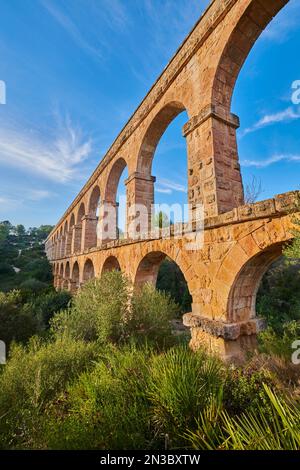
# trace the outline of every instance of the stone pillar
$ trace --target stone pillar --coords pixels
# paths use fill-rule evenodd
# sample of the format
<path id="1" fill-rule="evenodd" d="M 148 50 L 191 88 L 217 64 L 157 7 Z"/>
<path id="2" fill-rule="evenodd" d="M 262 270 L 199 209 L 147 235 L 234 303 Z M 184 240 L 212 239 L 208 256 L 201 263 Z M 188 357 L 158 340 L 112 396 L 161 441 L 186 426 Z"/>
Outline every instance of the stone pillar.
<path id="1" fill-rule="evenodd" d="M 71 254 L 72 246 L 72 238 L 73 232 L 72 228 L 66 233 L 65 248 L 65 252 L 66 256 L 70 255 Z"/>
<path id="2" fill-rule="evenodd" d="M 56 290 L 61 290 L 61 286 L 62 278 L 60 274 L 57 274 L 56 279 Z"/>
<path id="3" fill-rule="evenodd" d="M 239 126 L 239 118 L 231 113 L 226 113 L 223 108 L 210 105 L 204 108 L 198 115 L 193 117 L 183 126 L 183 134 L 187 139 L 188 159 L 188 183 L 189 191 L 188 198 L 193 210 L 197 204 L 204 204 L 204 217 L 213 217 L 244 204 L 244 195 L 237 149 L 236 130 Z"/>
<path id="4" fill-rule="evenodd" d="M 60 256 L 62 259 L 65 255 L 65 246 L 66 238 L 65 233 L 63 236 L 62 234 L 61 243 Z"/>
<path id="5" fill-rule="evenodd" d="M 72 237 L 72 253 L 81 252 L 81 248 L 82 232 L 82 224 L 77 224 L 72 227 L 73 232 Z"/>
<path id="6" fill-rule="evenodd" d="M 97 241 L 97 245 L 100 246 L 114 240 L 118 240 L 118 209 L 119 203 L 102 200 L 99 208 L 98 231 L 97 235 L 98 237 Z"/>
<path id="7" fill-rule="evenodd" d="M 58 241 L 56 240 L 54 244 L 54 259 L 57 259 L 58 257 Z"/>
<path id="8" fill-rule="evenodd" d="M 127 236 L 132 239 L 142 237 L 147 237 L 151 229 L 154 199 L 154 183 L 156 178 L 152 176 L 146 176 L 136 172 L 127 179 L 125 183 L 127 187 Z"/>
<path id="9" fill-rule="evenodd" d="M 220 320 L 212 319 L 191 313 L 188 313 L 183 316 L 183 324 L 191 329 L 191 336 L 190 347 L 194 350 L 201 348 L 205 349 L 210 353 L 215 354 L 222 358 L 225 362 L 233 362 L 239 365 L 246 360 L 248 352 L 254 351 L 257 345 L 257 334 L 265 329 L 265 320 L 258 318 L 252 318 L 247 321 L 235 322 L 227 322 Z"/>
<path id="10" fill-rule="evenodd" d="M 83 248 L 83 250 L 95 247 L 97 246 L 97 231 L 98 217 L 90 215 L 87 215 L 83 217 L 82 222 L 82 238 L 81 245 Z"/>

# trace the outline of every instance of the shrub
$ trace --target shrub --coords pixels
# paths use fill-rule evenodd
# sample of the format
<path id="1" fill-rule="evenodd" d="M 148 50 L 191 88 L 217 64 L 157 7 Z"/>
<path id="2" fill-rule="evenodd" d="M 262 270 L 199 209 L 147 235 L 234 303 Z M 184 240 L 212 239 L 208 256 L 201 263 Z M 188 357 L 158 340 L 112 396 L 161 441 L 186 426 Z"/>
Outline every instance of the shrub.
<path id="1" fill-rule="evenodd" d="M 282 358 L 287 361 L 291 363 L 291 357 L 293 352 L 292 345 L 294 341 L 299 339 L 300 335 L 300 321 L 292 321 L 284 324 L 282 328 L 284 332 L 280 335 L 271 327 L 269 327 L 263 332 L 259 335 L 260 347 L 261 351 L 271 355 L 275 355 Z"/>
<path id="2" fill-rule="evenodd" d="M 57 314 L 51 321 L 52 332 L 56 335 L 67 334 L 74 338 L 83 339 L 89 341 L 97 340 L 104 344 L 108 342 L 117 343 L 133 340 L 140 343 L 145 342 L 154 343 L 160 347 L 174 343 L 171 333 L 171 326 L 170 319 L 176 315 L 178 308 L 169 295 L 158 291 L 150 285 L 145 285 L 142 290 L 132 293 L 130 284 L 127 278 L 118 271 L 106 272 L 100 279 L 94 279 L 86 283 L 75 296 L 71 308 Z"/>
<path id="3" fill-rule="evenodd" d="M 126 325 L 126 331 L 128 335 L 134 338 L 139 342 L 151 342 L 161 347 L 172 343 L 171 319 L 177 315 L 179 308 L 167 293 L 157 291 L 151 284 L 145 284 L 141 290 L 134 293 L 132 298 L 130 315 Z"/>
<path id="4" fill-rule="evenodd" d="M 18 447 L 26 442 L 26 439 L 36 438 L 41 430 L 39 428 L 39 422 L 47 403 L 61 393 L 78 374 L 91 366 L 91 361 L 97 357 L 97 350 L 94 344 L 89 344 L 64 338 L 51 343 L 44 343 L 33 337 L 27 346 L 16 345 L 12 348 L 9 360 L 0 377 L 0 415 L 1 419 L 0 432 L 0 447 Z"/>
<path id="5" fill-rule="evenodd" d="M 52 271 L 51 266 L 48 260 L 46 259 L 36 259 L 32 261 L 31 261 L 24 266 L 23 271 L 30 274 L 30 277 L 37 279 L 42 282 L 46 283 L 51 281 L 52 279 Z"/>
<path id="6" fill-rule="evenodd" d="M 49 417 L 47 421 L 47 440 L 49 448 L 58 449 L 146 449 L 150 439 L 150 426 L 148 414 L 148 404 L 146 394 L 148 375 L 149 350 L 138 350 L 134 347 L 125 346 L 119 349 L 111 347 L 106 350 L 92 371 L 82 374 L 76 383 L 70 387 L 62 399 L 49 410 Z"/>
<path id="7" fill-rule="evenodd" d="M 23 307 L 23 311 L 26 311 L 30 315 L 34 316 L 37 320 L 41 328 L 44 329 L 48 327 L 50 319 L 54 316 L 55 313 L 67 308 L 72 298 L 70 293 L 66 291 L 61 291 L 57 292 L 53 290 L 52 291 L 30 299 Z"/>
<path id="8" fill-rule="evenodd" d="M 20 284 L 19 288 L 23 291 L 25 295 L 35 294 L 39 294 L 44 291 L 48 289 L 49 289 L 49 285 L 45 283 L 33 278 L 29 278 Z"/>
<path id="9" fill-rule="evenodd" d="M 74 298 L 72 308 L 55 316 L 52 321 L 52 331 L 56 334 L 61 334 L 61 332 L 66 332 L 72 337 L 89 341 L 98 339 L 102 343 L 119 341 L 123 335 L 125 319 L 128 313 L 129 283 L 126 277 L 117 271 L 106 272 L 101 278 L 94 279 L 86 283 Z"/>
<path id="10" fill-rule="evenodd" d="M 280 397 L 276 394 L 267 386 L 263 385 L 267 403 L 267 409 L 262 405 L 258 406 L 256 410 L 247 411 L 239 416 L 232 417 L 222 407 L 219 403 L 213 400 L 202 413 L 198 421 L 198 429 L 195 431 L 190 431 L 186 433 L 186 437 L 194 449 L 225 450 L 300 450 L 300 410 L 298 406 Z"/>
<path id="11" fill-rule="evenodd" d="M 262 370 L 254 370 L 251 368 L 246 366 L 242 368 L 228 368 L 226 378 L 223 389 L 223 406 L 231 415 L 239 414 L 246 410 L 254 410 L 263 405 L 266 405 L 266 397 L 262 387 L 262 383 L 274 384 L 269 370 L 260 369 Z"/>
<path id="12" fill-rule="evenodd" d="M 4 275 L 7 276 L 14 276 L 15 274 L 15 272 L 12 266 L 9 264 L 5 262 L 1 262 L 0 265 L 0 276 Z"/>
<path id="13" fill-rule="evenodd" d="M 36 333 L 37 329 L 37 323 L 35 318 L 30 314 L 22 310 L 22 296 L 20 291 L 15 290 L 7 293 L 0 292 L 0 339 L 5 342 L 7 347 L 8 347 L 13 340 L 21 342 L 28 341 L 29 337 Z"/>
<path id="14" fill-rule="evenodd" d="M 153 422 L 158 433 L 167 434 L 170 436 L 173 446 L 184 445 L 184 440 L 182 436 L 188 427 L 192 429 L 196 427 L 197 419 L 200 413 L 207 405 L 212 397 L 219 393 L 220 388 L 222 388 L 222 368 L 218 359 L 206 356 L 204 352 L 200 351 L 194 352 L 186 347 L 181 346 L 171 349 L 163 355 L 154 356 L 151 365 L 151 370 L 149 388 L 149 397 L 151 404 L 151 413 Z"/>

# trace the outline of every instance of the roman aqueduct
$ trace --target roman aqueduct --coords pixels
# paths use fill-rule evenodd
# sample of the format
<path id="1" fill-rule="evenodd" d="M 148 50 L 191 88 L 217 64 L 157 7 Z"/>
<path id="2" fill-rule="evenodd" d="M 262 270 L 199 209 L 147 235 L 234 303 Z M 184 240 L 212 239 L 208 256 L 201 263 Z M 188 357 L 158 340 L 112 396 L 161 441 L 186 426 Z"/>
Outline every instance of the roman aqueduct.
<path id="1" fill-rule="evenodd" d="M 297 192 L 283 194 L 261 202 L 245 205 L 236 138 L 239 118 L 231 113 L 231 99 L 238 74 L 254 43 L 267 25 L 288 0 L 214 0 L 191 32 L 116 139 L 88 181 L 50 234 L 46 242 L 47 255 L 53 266 L 54 280 L 57 289 L 64 288 L 74 291 L 90 278 L 100 276 L 106 270 L 119 269 L 128 275 L 136 287 L 148 281 L 155 283 L 161 262 L 166 256 L 176 262 L 186 279 L 192 298 L 192 312 L 184 316 L 184 323 L 191 328 L 192 335 L 191 346 L 196 348 L 202 343 L 228 360 L 241 356 L 245 350 L 253 344 L 256 334 L 262 327 L 262 321 L 256 317 L 255 307 L 257 290 L 262 277 L 272 262 L 281 255 L 283 245 L 291 238 L 291 216 L 297 209 Z M 188 198 L 191 209 L 189 224 L 171 226 L 167 237 L 163 230 L 151 231 L 149 223 L 154 196 L 155 179 L 151 172 L 153 157 L 160 138 L 173 119 L 185 109 L 189 119 L 182 129 L 186 140 L 188 159 Z M 115 213 L 117 188 L 121 173 L 126 166 L 129 176 L 126 182 L 127 204 L 127 227 L 125 238 L 118 239 Z M 203 244 L 197 248 L 187 242 L 197 229 L 198 205 L 204 208 Z M 112 227 L 109 237 L 104 236 L 108 213 Z"/>

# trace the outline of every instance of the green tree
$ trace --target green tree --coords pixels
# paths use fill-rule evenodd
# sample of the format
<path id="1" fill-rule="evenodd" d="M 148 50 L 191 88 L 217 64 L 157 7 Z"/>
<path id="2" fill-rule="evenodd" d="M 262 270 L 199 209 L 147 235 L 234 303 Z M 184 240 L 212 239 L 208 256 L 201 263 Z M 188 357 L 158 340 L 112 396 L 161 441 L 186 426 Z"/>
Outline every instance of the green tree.
<path id="1" fill-rule="evenodd" d="M 1 222 L 0 225 L 0 245 L 4 243 L 2 242 L 5 242 L 9 234 L 9 228 L 7 224 L 4 223 L 6 222 Z"/>
<path id="2" fill-rule="evenodd" d="M 25 237 L 26 233 L 25 227 L 21 224 L 18 224 L 15 228 L 16 233 L 17 237 L 21 238 Z"/>
<path id="3" fill-rule="evenodd" d="M 173 223 L 169 218 L 167 214 L 162 211 L 160 211 L 155 215 L 154 220 L 154 227 L 159 228 L 165 228 L 171 226 L 169 225 L 173 225 Z"/>

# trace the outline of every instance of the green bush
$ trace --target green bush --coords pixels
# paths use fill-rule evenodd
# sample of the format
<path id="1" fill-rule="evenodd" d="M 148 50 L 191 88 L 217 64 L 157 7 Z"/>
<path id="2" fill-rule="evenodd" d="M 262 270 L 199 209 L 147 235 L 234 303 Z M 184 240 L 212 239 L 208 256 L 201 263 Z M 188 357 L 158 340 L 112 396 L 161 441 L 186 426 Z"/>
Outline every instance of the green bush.
<path id="1" fill-rule="evenodd" d="M 300 450 L 300 407 L 281 397 L 280 397 L 267 386 L 263 385 L 262 389 L 265 394 L 267 406 L 260 405 L 254 410 L 245 412 L 237 416 L 230 416 L 228 412 L 222 408 L 222 403 L 212 400 L 206 409 L 202 412 L 198 422 L 198 429 L 187 432 L 185 436 L 194 449 L 223 450 Z"/>
<path id="2" fill-rule="evenodd" d="M 197 419 L 200 413 L 207 405 L 212 397 L 216 395 L 222 387 L 222 367 L 220 361 L 212 356 L 208 357 L 204 352 L 200 351 L 194 352 L 186 347 L 181 346 L 171 349 L 163 355 L 154 356 L 151 365 L 149 388 L 149 397 L 151 404 L 151 410 L 152 420 L 158 434 L 169 435 L 173 446 L 184 445 L 184 440 L 182 436 L 188 427 L 192 429 L 196 427 Z"/>
<path id="3" fill-rule="evenodd" d="M 246 366 L 242 368 L 229 367 L 227 371 L 226 378 L 223 388 L 223 406 L 231 415 L 237 415 L 247 410 L 256 410 L 259 406 L 266 405 L 266 397 L 261 383 L 267 383 L 274 386 L 270 372 L 264 369 L 254 370 Z"/>
<path id="4" fill-rule="evenodd" d="M 106 272 L 101 278 L 94 279 L 86 283 L 74 298 L 72 308 L 61 313 L 55 316 L 51 322 L 53 332 L 57 335 L 65 332 L 73 338 L 91 341 L 96 339 L 103 343 L 119 341 L 124 332 L 124 324 L 128 313 L 129 291 L 129 284 L 127 278 L 117 271 Z"/>
<path id="5" fill-rule="evenodd" d="M 30 277 L 38 280 L 45 283 L 50 282 L 52 279 L 52 271 L 51 266 L 47 259 L 35 259 L 26 264 L 23 269 L 23 272 L 31 274 L 30 275 Z"/>
<path id="6" fill-rule="evenodd" d="M 16 345 L 12 347 L 8 363 L 3 369 L 0 379 L 0 447 L 16 447 L 30 445 L 26 440 L 37 439 L 42 430 L 39 425 L 47 403 L 55 398 L 66 389 L 67 385 L 83 371 L 91 367 L 92 360 L 96 358 L 98 352 L 94 344 L 89 344 L 65 338 L 59 339 L 52 343 L 44 343 L 33 337 L 27 346 Z"/>
<path id="7" fill-rule="evenodd" d="M 142 449 L 149 447 L 150 433 L 150 423 L 148 415 L 149 408 L 146 394 L 148 375 L 148 364 L 150 352 L 146 350 L 138 350 L 134 347 L 123 347 L 119 349 L 112 347 L 102 354 L 102 356 L 92 371 L 82 374 L 75 384 L 71 386 L 61 400 L 50 409 L 48 414 L 46 435 L 49 448 L 54 449 Z"/>
<path id="8" fill-rule="evenodd" d="M 20 291 L 15 290 L 7 293 L 0 292 L 0 339 L 6 343 L 7 349 L 13 340 L 20 342 L 26 342 L 37 330 L 37 322 L 34 316 L 27 312 L 22 310 L 22 296 Z"/>
<path id="9" fill-rule="evenodd" d="M 39 294 L 43 292 L 44 291 L 49 290 L 49 285 L 45 283 L 33 278 L 29 278 L 20 284 L 19 288 L 26 294 Z"/>
<path id="10" fill-rule="evenodd" d="M 51 321 L 52 332 L 56 335 L 67 334 L 74 338 L 83 339 L 89 341 L 97 340 L 104 344 L 108 342 L 114 343 L 130 341 L 155 343 L 159 347 L 172 344 L 175 340 L 171 333 L 171 319 L 178 312 L 178 308 L 169 295 L 158 291 L 150 285 L 145 285 L 141 291 L 132 292 L 131 286 L 127 278 L 121 273 L 117 271 L 106 272 L 101 278 L 93 279 L 85 284 L 73 299 L 72 307 L 56 315 Z"/>
<path id="11" fill-rule="evenodd" d="M 132 297 L 131 308 L 130 314 L 125 326 L 127 335 L 135 339 L 139 342 L 149 342 L 154 343 L 160 347 L 171 344 L 174 343 L 174 336 L 172 339 L 171 320 L 177 316 L 179 308 L 167 293 L 157 291 L 151 284 L 145 284 L 141 290 L 134 293 Z"/>
<path id="12" fill-rule="evenodd" d="M 24 312 L 28 312 L 28 315 L 34 316 L 39 324 L 41 330 L 45 329 L 49 327 L 49 323 L 54 314 L 68 307 L 72 298 L 70 293 L 66 291 L 60 291 L 56 292 L 54 290 L 36 297 L 32 297 L 28 299 L 27 303 L 24 304 L 22 308 Z"/>
<path id="13" fill-rule="evenodd" d="M 5 262 L 1 262 L 0 265 L 0 276 L 4 276 L 2 275 L 9 276 L 14 276 L 15 274 L 15 272 L 13 268 L 10 264 Z"/>
<path id="14" fill-rule="evenodd" d="M 293 351 L 292 347 L 292 343 L 300 338 L 300 321 L 292 321 L 285 323 L 282 327 L 283 332 L 280 336 L 272 327 L 268 327 L 264 332 L 260 333 L 259 337 L 260 349 L 261 351 L 271 355 L 275 355 L 282 358 L 290 363 Z"/>

